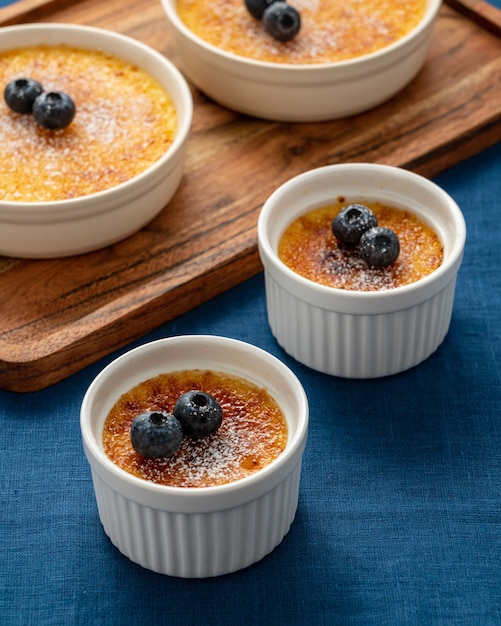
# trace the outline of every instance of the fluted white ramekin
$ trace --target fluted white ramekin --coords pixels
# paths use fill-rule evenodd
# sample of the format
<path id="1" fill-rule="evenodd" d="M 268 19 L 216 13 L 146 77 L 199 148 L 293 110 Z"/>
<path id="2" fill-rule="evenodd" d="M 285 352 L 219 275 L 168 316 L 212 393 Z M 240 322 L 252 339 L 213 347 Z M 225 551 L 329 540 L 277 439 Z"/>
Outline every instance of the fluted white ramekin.
<path id="1" fill-rule="evenodd" d="M 466 234 L 464 218 L 455 201 L 437 185 L 423 177 L 403 169 L 384 165 L 359 163 L 327 166 L 306 172 L 290 180 L 276 190 L 265 203 L 258 219 L 258 240 L 260 256 L 264 266 L 268 317 L 272 332 L 280 345 L 298 361 L 316 370 L 341 377 L 358 378 L 372 378 L 398 373 L 418 364 L 434 352 L 443 341 L 450 325 L 457 274 L 462 260 Z M 277 256 L 278 243 L 284 230 L 296 217 L 310 209 L 333 201 L 339 196 L 361 200 L 379 200 L 398 207 L 410 209 L 434 228 L 443 243 L 444 257 L 442 265 L 428 276 L 412 284 L 385 291 L 357 292 L 323 286 L 300 276 L 284 264 Z"/>
<path id="2" fill-rule="evenodd" d="M 255 563 L 273 550 L 289 531 L 297 509 L 302 457 L 307 438 L 308 418 L 308 403 L 302 385 L 293 373 L 278 359 L 255 346 L 229 338 L 193 335 L 167 338 L 146 344 L 127 352 L 107 366 L 94 380 L 85 394 L 81 409 L 81 427 L 84 449 L 91 468 L 99 515 L 105 531 L 115 546 L 133 561 L 153 571 L 179 577 L 209 577 L 230 573 Z M 142 381 L 165 372 L 194 368 L 221 371 L 242 377 L 268 390 L 285 413 L 288 427 L 288 441 L 285 451 L 269 465 L 252 476 L 224 485 L 200 488 L 182 488 L 162 486 L 131 475 L 114 464 L 103 451 L 102 440 L 103 423 L 110 409 L 120 396 Z"/>

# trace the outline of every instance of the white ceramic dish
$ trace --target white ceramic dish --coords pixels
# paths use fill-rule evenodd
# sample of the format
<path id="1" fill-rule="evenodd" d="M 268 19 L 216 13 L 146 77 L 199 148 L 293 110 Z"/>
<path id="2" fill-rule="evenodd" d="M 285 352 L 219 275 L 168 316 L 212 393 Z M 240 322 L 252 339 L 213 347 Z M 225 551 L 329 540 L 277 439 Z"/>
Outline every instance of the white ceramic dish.
<path id="1" fill-rule="evenodd" d="M 433 26 L 441 4 L 441 0 L 428 0 L 426 12 L 420 24 L 405 37 L 384 49 L 358 58 L 341 62 L 312 65 L 298 65 L 261 62 L 229 53 L 210 44 L 193 34 L 179 18 L 176 11 L 176 0 L 161 0 L 181 69 L 198 88 L 217 102 L 233 110 L 269 120 L 294 122 L 312 122 L 329 120 L 349 116 L 366 111 L 388 100 L 410 82 L 424 63 Z"/>
<path id="2" fill-rule="evenodd" d="M 383 165 L 358 163 L 327 166 L 306 172 L 288 181 L 270 196 L 263 207 L 258 220 L 258 235 L 259 251 L 264 265 L 268 316 L 271 329 L 279 344 L 301 363 L 328 374 L 353 378 L 372 378 L 398 373 L 420 363 L 435 351 L 442 342 L 449 328 L 453 305 L 456 278 L 462 259 L 466 234 L 465 222 L 459 207 L 447 193 L 431 181 L 403 169 Z M 378 200 L 413 211 L 433 227 L 444 245 L 444 260 L 440 267 L 428 276 L 412 284 L 385 291 L 361 292 L 330 288 L 305 279 L 286 266 L 277 256 L 278 241 L 287 225 L 306 210 L 332 202 L 340 195 L 361 200 Z"/>
<path id="3" fill-rule="evenodd" d="M 145 225 L 165 207 L 176 190 L 182 177 L 186 148 L 193 115 L 193 104 L 190 90 L 184 78 L 171 62 L 154 50 L 138 41 L 114 32 L 91 27 L 66 24 L 28 24 L 2 28 L 0 32 L 0 51 L 22 46 L 67 44 L 79 48 L 105 51 L 137 65 L 157 79 L 170 95 L 178 115 L 178 129 L 173 143 L 166 153 L 151 167 L 131 180 L 102 192 L 67 200 L 52 202 L 12 202 L 0 201 L 0 255 L 37 258 L 66 256 L 83 253 L 109 245 L 131 235 Z"/>
<path id="4" fill-rule="evenodd" d="M 151 342 L 124 354 L 109 365 L 96 377 L 84 397 L 81 409 L 81 428 L 85 452 L 91 467 L 99 514 L 104 528 L 114 545 L 134 562 L 157 572 L 180 577 L 208 577 L 229 573 L 255 563 L 275 548 L 287 533 L 296 514 L 302 455 L 307 438 L 308 406 L 304 390 L 295 375 L 278 359 L 258 348 L 236 340 L 212 336 L 179 336 Z M 163 372 L 192 368 L 213 369 L 243 377 L 267 389 L 285 412 L 289 431 L 288 441 L 285 451 L 269 465 L 250 477 L 220 486 L 191 489 L 161 486 L 133 476 L 116 466 L 104 453 L 101 440 L 104 420 L 112 406 L 121 395 L 140 382 Z"/>

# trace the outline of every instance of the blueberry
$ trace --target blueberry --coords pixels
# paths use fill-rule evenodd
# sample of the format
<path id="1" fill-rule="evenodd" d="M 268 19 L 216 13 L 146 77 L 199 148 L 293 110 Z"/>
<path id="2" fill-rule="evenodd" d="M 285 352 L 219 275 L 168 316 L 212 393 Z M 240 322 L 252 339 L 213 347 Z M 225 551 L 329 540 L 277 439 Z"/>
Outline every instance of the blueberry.
<path id="1" fill-rule="evenodd" d="M 265 9 L 277 0 L 245 0 L 245 5 L 248 11 L 252 16 L 258 20 L 262 19 Z"/>
<path id="2" fill-rule="evenodd" d="M 25 78 L 19 78 L 12 81 L 5 87 L 4 94 L 4 98 L 7 105 L 15 112 L 24 114 L 31 113 L 35 99 L 43 93 L 43 88 L 41 84 L 33 79 Z"/>
<path id="3" fill-rule="evenodd" d="M 297 35 L 300 29 L 301 23 L 300 15 L 296 9 L 285 2 L 278 1 L 273 3 L 265 9 L 263 16 L 263 22 L 265 30 L 274 38 L 281 42 L 285 42 L 290 40 Z"/>
<path id="4" fill-rule="evenodd" d="M 36 121 L 40 126 L 49 129 L 59 129 L 67 127 L 72 121 L 75 115 L 76 111 L 74 103 L 70 96 L 62 92 L 44 92 L 36 98 L 33 104 L 33 114 Z"/>
<path id="5" fill-rule="evenodd" d="M 130 433 L 132 445 L 138 453 L 147 458 L 159 458 L 172 456 L 179 448 L 182 442 L 183 434 L 181 426 L 178 420 L 171 414 L 158 411 L 146 412 L 139 415 L 133 420 Z"/>
<path id="6" fill-rule="evenodd" d="M 365 260 L 368 265 L 375 268 L 380 268 L 388 266 L 397 259 L 400 251 L 400 245 L 398 237 L 394 231 L 387 228 L 375 227 L 366 231 L 360 239 L 359 250 L 360 257 Z"/>
<path id="7" fill-rule="evenodd" d="M 193 390 L 182 394 L 175 404 L 173 412 L 174 416 L 179 420 L 185 434 L 195 439 L 209 436 L 219 428 L 222 422 L 222 411 L 221 407 L 215 398 L 210 394 L 197 390 Z"/>
<path id="8" fill-rule="evenodd" d="M 363 233 L 372 228 L 378 226 L 377 218 L 369 208 L 360 204 L 351 204 L 340 211 L 332 222 L 332 231 L 338 241 L 347 246 L 353 246 L 357 245 Z"/>

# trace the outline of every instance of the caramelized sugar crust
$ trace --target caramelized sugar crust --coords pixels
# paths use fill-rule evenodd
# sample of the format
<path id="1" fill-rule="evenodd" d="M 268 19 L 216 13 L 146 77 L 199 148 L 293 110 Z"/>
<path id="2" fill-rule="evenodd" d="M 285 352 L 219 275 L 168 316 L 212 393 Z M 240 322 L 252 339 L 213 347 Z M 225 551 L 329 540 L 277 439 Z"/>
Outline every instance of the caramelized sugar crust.
<path id="1" fill-rule="evenodd" d="M 412 283 L 431 273 L 441 265 L 443 258 L 443 246 L 438 236 L 433 229 L 410 211 L 389 206 L 379 202 L 361 202 L 372 210 L 378 219 L 378 225 L 394 230 L 400 239 L 400 253 L 398 259 L 391 265 L 385 268 L 370 268 L 358 255 L 356 251 L 340 247 L 332 232 L 331 223 L 334 218 L 343 207 L 355 202 L 341 199 L 335 203 L 308 211 L 292 222 L 283 234 L 279 243 L 278 256 L 292 270 L 308 279 L 326 286 L 342 289 L 362 291 L 372 291 L 392 289 Z"/>
<path id="2" fill-rule="evenodd" d="M 291 0 L 291 4 L 301 13 L 301 28 L 299 33 L 291 42 L 279 43 L 266 33 L 262 24 L 248 13 L 243 0 L 177 0 L 177 11 L 180 18 L 193 33 L 213 45 L 235 54 L 267 62 L 298 64 L 315 64 L 342 61 L 374 52 L 399 40 L 412 30 L 423 19 L 427 0 L 344 0 L 340 2 L 329 0 Z"/>
<path id="3" fill-rule="evenodd" d="M 109 413 L 103 429 L 103 446 L 108 457 L 121 468 L 136 476 L 159 484 L 178 487 L 206 487 L 224 484 L 249 476 L 269 464 L 284 451 L 287 441 L 287 426 L 285 417 L 275 401 L 267 391 L 239 377 L 209 370 L 183 370 L 157 376 L 143 382 L 122 396 Z M 133 418 L 145 411 L 163 411 L 172 412 L 176 400 L 185 392 L 194 389 L 212 394 L 219 402 L 223 411 L 223 421 L 220 430 L 206 438 L 197 440 L 184 437 L 181 447 L 174 456 L 163 459 L 146 459 L 135 451 L 130 440 L 130 429 Z"/>
<path id="4" fill-rule="evenodd" d="M 2 138 L 2 150 L 0 158 L 0 200 L 31 202 L 71 199 L 109 189 L 132 178 L 154 164 L 169 148 L 176 132 L 177 120 L 175 109 L 169 95 L 155 79 L 134 65 L 102 52 L 77 49 L 62 45 L 53 47 L 41 46 L 0 52 L 0 84 L 2 91 L 9 82 L 17 78 L 31 78 L 40 82 L 46 91 L 64 91 L 74 100 L 77 112 L 73 121 L 67 128 L 59 130 L 47 130 L 38 126 L 31 115 L 17 114 L 9 109 L 2 98 L 0 104 L 0 131 Z"/>

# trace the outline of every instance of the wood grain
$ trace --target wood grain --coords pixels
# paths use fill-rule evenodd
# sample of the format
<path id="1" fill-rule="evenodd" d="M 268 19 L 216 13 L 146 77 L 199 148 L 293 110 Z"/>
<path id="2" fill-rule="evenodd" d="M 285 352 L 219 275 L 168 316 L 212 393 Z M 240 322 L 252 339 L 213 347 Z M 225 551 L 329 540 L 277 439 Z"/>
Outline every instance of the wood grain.
<path id="1" fill-rule="evenodd" d="M 459 12 L 499 37 L 501 36 L 501 10 L 488 2 L 483 0 L 445 0 L 447 4 L 455 9 Z"/>
<path id="2" fill-rule="evenodd" d="M 2 26 L 11 25 L 19 23 L 31 21 L 31 22 L 38 21 L 48 15 L 52 15 L 59 10 L 75 3 L 75 0 L 23 0 L 15 2 L 0 10 L 0 23 Z"/>
<path id="3" fill-rule="evenodd" d="M 239 115 L 215 104 L 194 88 L 195 113 L 184 178 L 169 206 L 142 231 L 118 244 L 96 252 L 76 257 L 42 261 L 0 258 L 0 387 L 15 391 L 32 391 L 47 387 L 262 270 L 257 252 L 256 224 L 259 211 L 267 196 L 288 178 L 310 168 L 338 162 L 370 161 L 399 165 L 430 177 L 501 139 L 501 44 L 498 39 L 449 7 L 442 6 L 425 67 L 407 89 L 390 102 L 366 114 L 333 122 L 314 124 L 278 124 Z M 72 2 L 52 2 L 50 10 L 39 14 L 38 20 L 92 24 L 121 32 L 142 40 L 176 61 L 175 51 L 171 48 L 160 3 L 155 0 L 83 0 Z M 16 16 L 0 9 L 0 20 L 31 21 L 36 3 L 32 0 L 20 0 Z M 30 9 L 23 16 L 23 5 Z"/>

